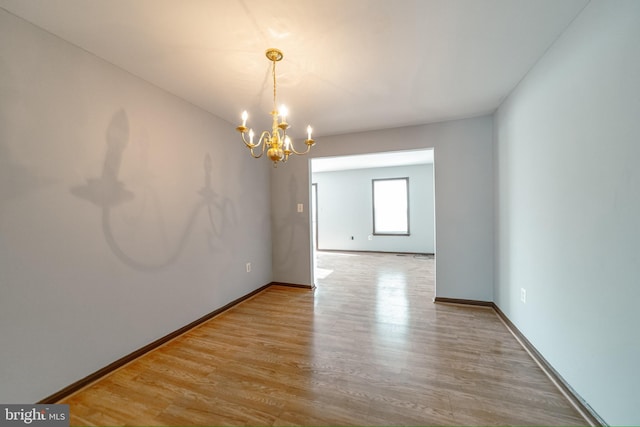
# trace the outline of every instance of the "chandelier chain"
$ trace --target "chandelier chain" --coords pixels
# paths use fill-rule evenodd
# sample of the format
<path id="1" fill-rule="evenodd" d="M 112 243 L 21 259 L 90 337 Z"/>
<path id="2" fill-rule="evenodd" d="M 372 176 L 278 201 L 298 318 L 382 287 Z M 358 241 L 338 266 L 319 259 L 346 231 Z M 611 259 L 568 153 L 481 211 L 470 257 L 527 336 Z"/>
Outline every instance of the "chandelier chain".
<path id="1" fill-rule="evenodd" d="M 273 99 L 274 111 L 276 111 L 276 72 L 275 74 L 276 61 L 273 61 L 272 71 L 273 81 Z"/>

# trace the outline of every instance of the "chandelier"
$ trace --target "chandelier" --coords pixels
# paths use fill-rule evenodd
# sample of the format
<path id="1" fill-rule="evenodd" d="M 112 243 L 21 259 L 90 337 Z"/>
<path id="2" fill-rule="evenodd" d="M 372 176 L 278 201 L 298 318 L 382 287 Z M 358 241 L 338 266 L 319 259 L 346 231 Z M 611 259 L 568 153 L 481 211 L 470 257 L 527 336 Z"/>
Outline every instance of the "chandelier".
<path id="1" fill-rule="evenodd" d="M 252 157 L 259 158 L 263 155 L 266 149 L 267 155 L 274 163 L 274 167 L 277 167 L 278 162 L 286 162 L 291 154 L 302 155 L 307 154 L 315 143 L 311 137 L 312 129 L 310 125 L 307 128 L 306 150 L 299 152 L 294 147 L 293 142 L 286 132 L 289 127 L 290 127 L 286 120 L 288 112 L 287 108 L 283 104 L 278 111 L 276 104 L 276 77 L 275 70 L 276 62 L 280 61 L 283 57 L 283 53 L 278 49 L 272 48 L 266 51 L 266 56 L 272 63 L 273 89 L 273 109 L 270 113 L 272 117 L 272 129 L 270 133 L 268 130 L 262 132 L 257 142 L 254 144 L 254 131 L 246 126 L 248 117 L 247 111 L 242 112 L 242 124 L 235 129 L 241 133 L 243 142 L 250 151 Z M 249 137 L 248 142 L 246 136 L 247 132 Z"/>

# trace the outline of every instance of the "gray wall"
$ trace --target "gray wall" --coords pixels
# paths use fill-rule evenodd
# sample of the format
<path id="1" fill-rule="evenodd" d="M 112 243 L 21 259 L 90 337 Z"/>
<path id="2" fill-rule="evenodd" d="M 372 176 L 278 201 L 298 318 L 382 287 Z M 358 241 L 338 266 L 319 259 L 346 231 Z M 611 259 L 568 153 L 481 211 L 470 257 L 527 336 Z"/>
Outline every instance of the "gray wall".
<path id="1" fill-rule="evenodd" d="M 318 249 L 426 253 L 434 253 L 434 205 L 433 182 L 433 164 L 397 167 L 371 168 L 330 172 L 312 173 L 313 182 L 317 183 L 318 199 Z M 385 236 L 373 235 L 372 179 L 399 178 L 409 177 L 409 236 Z M 372 234 L 372 240 L 367 239 Z"/>
<path id="2" fill-rule="evenodd" d="M 277 168 L 248 157 L 232 126 L 0 10 L 0 387 L 0 402 L 34 402 L 271 280 L 311 285 L 310 170 L 308 157 L 296 158 Z M 633 1 L 602 2 L 593 0 L 494 116 L 402 128 L 320 138 L 311 155 L 319 157 L 433 147 L 435 158 L 437 296 L 483 300 L 494 300 L 573 387 L 611 424 L 638 424 L 639 345 L 635 302 L 640 298 L 640 229 L 639 170 L 640 64 L 640 3 Z M 519 302 L 520 288 L 527 288 L 527 304 Z M 305 212 L 296 213 L 296 203 L 304 203 Z M 252 273 L 245 273 L 245 262 L 252 262 Z"/>
<path id="3" fill-rule="evenodd" d="M 270 164 L 250 159 L 232 126 L 55 37 L 0 10 L 0 341 L 0 403 L 35 402 L 154 340 L 271 281 L 271 255 L 269 179 Z M 252 262 L 252 273 L 245 273 L 246 261 Z"/>
<path id="4" fill-rule="evenodd" d="M 495 116 L 496 214 L 495 300 L 498 305 L 579 394 L 611 425 L 640 425 L 640 371 L 637 364 L 640 359 L 638 304 L 640 297 L 640 119 L 640 1 L 592 1 L 501 107 Z M 527 304 L 520 302 L 520 288 L 527 290 Z"/>
<path id="5" fill-rule="evenodd" d="M 492 117 L 483 117 L 425 125 L 319 138 L 310 155 L 317 157 L 338 156 L 387 151 L 392 145 L 393 151 L 434 147 L 437 273 L 436 294 L 441 297 L 461 298 L 491 301 L 493 297 L 493 210 Z M 287 164 L 272 170 L 273 264 L 274 281 L 303 284 L 311 284 L 311 234 L 308 208 L 310 200 L 310 159 L 297 157 L 290 159 Z M 306 212 L 296 213 L 296 203 L 304 203 Z"/>

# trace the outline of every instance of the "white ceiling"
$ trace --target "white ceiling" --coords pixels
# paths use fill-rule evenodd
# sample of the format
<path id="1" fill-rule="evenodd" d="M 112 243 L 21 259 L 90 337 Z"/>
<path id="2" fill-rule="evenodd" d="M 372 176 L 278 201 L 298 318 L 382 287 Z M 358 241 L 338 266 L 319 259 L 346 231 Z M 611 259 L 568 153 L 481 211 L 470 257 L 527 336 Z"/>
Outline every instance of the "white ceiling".
<path id="1" fill-rule="evenodd" d="M 258 129 L 267 128 L 272 100 L 270 63 L 263 54 L 268 47 L 276 47 L 284 51 L 284 60 L 277 65 L 279 103 L 288 104 L 292 136 L 301 137 L 308 123 L 312 124 L 316 136 L 412 125 L 481 115 L 493 112 L 502 101 L 586 4 L 587 0 L 203 0 L 0 0 L 1 7 L 98 56 L 236 125 L 244 108 L 250 111 L 249 125 Z"/>
<path id="2" fill-rule="evenodd" d="M 385 167 L 429 164 L 433 163 L 433 149 L 424 149 L 422 150 L 408 150 L 393 152 L 377 153 L 358 155 L 331 157 L 315 158 L 311 159 L 313 173 L 357 169 Z"/>

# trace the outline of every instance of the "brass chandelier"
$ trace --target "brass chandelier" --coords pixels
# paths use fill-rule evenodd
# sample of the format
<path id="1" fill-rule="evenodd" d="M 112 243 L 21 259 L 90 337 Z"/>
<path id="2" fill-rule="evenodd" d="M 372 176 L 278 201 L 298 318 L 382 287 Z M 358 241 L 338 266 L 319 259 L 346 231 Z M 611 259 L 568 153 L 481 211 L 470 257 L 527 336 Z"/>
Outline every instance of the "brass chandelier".
<path id="1" fill-rule="evenodd" d="M 307 154 L 315 143 L 311 137 L 312 129 L 310 125 L 307 128 L 306 150 L 299 152 L 294 148 L 292 140 L 286 133 L 288 128 L 290 127 L 286 120 L 288 112 L 287 108 L 282 104 L 279 111 L 276 106 L 276 77 L 275 70 L 276 62 L 280 61 L 283 57 L 283 53 L 278 49 L 272 48 L 266 51 L 266 56 L 272 63 L 273 89 L 273 109 L 270 113 L 272 117 L 272 128 L 271 132 L 266 130 L 262 132 L 258 141 L 254 144 L 254 132 L 246 126 L 248 117 L 247 111 L 243 111 L 242 116 L 242 124 L 235 129 L 241 133 L 243 142 L 250 151 L 252 157 L 259 158 L 263 155 L 266 149 L 267 155 L 274 163 L 275 168 L 279 162 L 286 162 L 291 154 L 302 155 Z M 249 136 L 249 142 L 246 138 L 247 132 Z"/>

